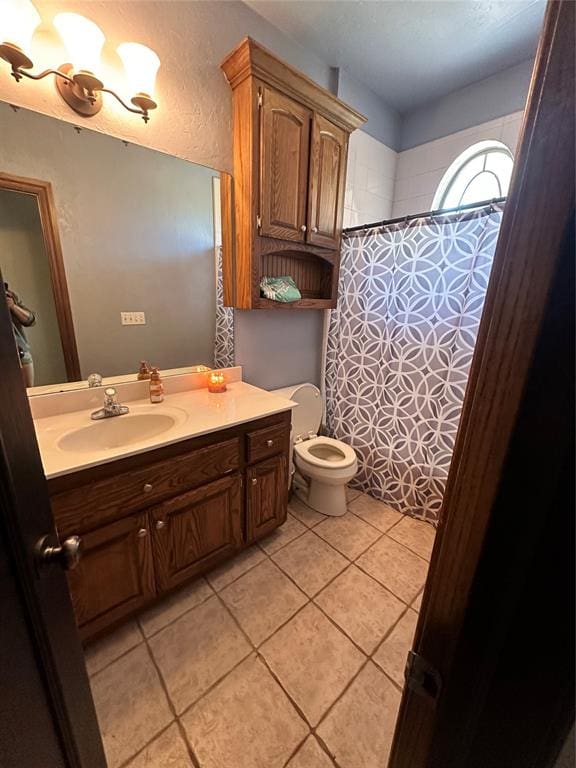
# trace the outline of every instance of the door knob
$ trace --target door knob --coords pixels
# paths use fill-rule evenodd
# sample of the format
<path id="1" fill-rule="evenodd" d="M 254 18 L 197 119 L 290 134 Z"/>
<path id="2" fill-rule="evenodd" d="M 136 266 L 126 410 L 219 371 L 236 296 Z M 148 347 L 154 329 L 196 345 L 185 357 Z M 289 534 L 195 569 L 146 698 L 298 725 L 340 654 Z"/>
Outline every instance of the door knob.
<path id="1" fill-rule="evenodd" d="M 300 228 L 302 232 L 306 232 L 307 227 L 303 223 Z"/>
<path id="2" fill-rule="evenodd" d="M 272 439 L 268 439 L 266 443 L 267 447 L 272 447 L 274 445 L 274 441 Z"/>
<path id="3" fill-rule="evenodd" d="M 137 533 L 137 535 L 139 538 L 143 538 L 147 536 L 147 529 L 145 528 L 140 528 Z"/>
<path id="4" fill-rule="evenodd" d="M 150 483 L 145 483 L 143 487 L 143 489 L 144 493 L 148 493 L 152 491 L 153 487 L 154 486 Z"/>
<path id="5" fill-rule="evenodd" d="M 253 486 L 257 485 L 257 478 L 252 478 L 251 483 Z"/>
<path id="6" fill-rule="evenodd" d="M 160 530 L 165 527 L 165 522 L 162 520 L 158 520 L 155 525 L 156 529 Z"/>
<path id="7" fill-rule="evenodd" d="M 317 226 L 313 226 L 312 228 L 312 232 L 315 233 L 319 232 L 318 231 L 318 227 Z"/>
<path id="8" fill-rule="evenodd" d="M 61 544 L 51 544 L 51 536 L 43 536 L 37 543 L 35 547 L 35 556 L 38 563 L 42 566 L 48 566 L 54 564 L 58 564 L 65 570 L 72 570 L 78 565 L 82 552 L 82 541 L 79 536 L 74 535 L 66 538 Z"/>

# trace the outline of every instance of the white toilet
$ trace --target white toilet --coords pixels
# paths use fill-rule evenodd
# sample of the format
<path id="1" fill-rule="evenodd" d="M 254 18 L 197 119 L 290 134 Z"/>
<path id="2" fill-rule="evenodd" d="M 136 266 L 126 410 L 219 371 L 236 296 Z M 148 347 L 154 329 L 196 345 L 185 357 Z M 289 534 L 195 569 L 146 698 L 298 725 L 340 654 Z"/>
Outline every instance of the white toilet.
<path id="1" fill-rule="evenodd" d="M 292 412 L 292 435 L 293 459 L 296 469 L 294 480 L 295 493 L 309 506 L 325 515 L 336 516 L 344 515 L 346 511 L 346 484 L 356 475 L 358 468 L 356 453 L 351 447 L 337 440 L 317 434 L 321 424 L 323 407 L 320 391 L 313 384 L 305 383 L 277 390 L 274 392 L 297 403 Z"/>

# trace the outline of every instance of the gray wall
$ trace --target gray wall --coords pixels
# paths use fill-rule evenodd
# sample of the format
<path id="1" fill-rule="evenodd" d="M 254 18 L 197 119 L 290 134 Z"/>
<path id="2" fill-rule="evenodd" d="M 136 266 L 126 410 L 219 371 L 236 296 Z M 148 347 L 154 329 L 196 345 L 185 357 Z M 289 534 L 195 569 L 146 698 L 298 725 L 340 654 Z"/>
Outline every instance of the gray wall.
<path id="1" fill-rule="evenodd" d="M 267 389 L 273 389 L 303 382 L 311 382 L 320 387 L 320 377 L 323 319 L 323 312 L 319 310 L 259 310 L 255 311 L 235 310 L 235 354 L 236 363 L 243 366 L 244 380 Z"/>
<path id="2" fill-rule="evenodd" d="M 342 100 L 355 108 L 368 118 L 367 123 L 360 129 L 394 150 L 398 150 L 400 145 L 401 117 L 395 110 L 385 104 L 383 100 L 369 88 L 349 74 L 345 69 L 335 69 L 337 76 L 337 96 Z"/>
<path id="3" fill-rule="evenodd" d="M 526 101 L 534 59 L 529 59 L 515 66 L 446 96 L 403 117 L 401 129 L 400 149 L 405 150 L 427 142 L 523 109 Z"/>
<path id="4" fill-rule="evenodd" d="M 117 139 L 84 129 L 79 135 L 69 124 L 25 110 L 15 113 L 6 105 L 0 104 L 0 171 L 51 181 L 53 188 L 83 378 L 93 370 L 110 376 L 137 370 L 139 359 L 146 359 L 163 369 L 199 363 L 212 364 L 215 315 L 214 241 L 211 181 L 215 171 L 135 145 L 126 146 Z M 121 326 L 120 311 L 145 311 L 146 326 Z"/>
<path id="5" fill-rule="evenodd" d="M 18 295 L 21 301 L 36 314 L 36 324 L 24 330 L 28 339 L 34 363 L 36 386 L 66 380 L 66 373 L 52 290 L 48 259 L 45 251 L 37 201 L 35 197 L 12 191 L 0 189 L 0 267 L 4 281 L 8 283 L 11 290 Z"/>

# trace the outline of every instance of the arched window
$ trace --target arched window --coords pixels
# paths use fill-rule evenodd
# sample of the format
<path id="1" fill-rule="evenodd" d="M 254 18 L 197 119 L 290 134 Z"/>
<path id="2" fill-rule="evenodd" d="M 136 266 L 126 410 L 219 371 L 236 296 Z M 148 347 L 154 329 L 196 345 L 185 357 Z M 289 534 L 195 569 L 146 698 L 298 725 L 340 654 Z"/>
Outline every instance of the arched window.
<path id="1" fill-rule="evenodd" d="M 460 154 L 445 173 L 436 192 L 432 206 L 434 210 L 454 208 L 459 206 L 505 196 L 507 195 L 513 166 L 513 157 L 509 149 L 502 142 L 492 140 L 476 143 Z"/>

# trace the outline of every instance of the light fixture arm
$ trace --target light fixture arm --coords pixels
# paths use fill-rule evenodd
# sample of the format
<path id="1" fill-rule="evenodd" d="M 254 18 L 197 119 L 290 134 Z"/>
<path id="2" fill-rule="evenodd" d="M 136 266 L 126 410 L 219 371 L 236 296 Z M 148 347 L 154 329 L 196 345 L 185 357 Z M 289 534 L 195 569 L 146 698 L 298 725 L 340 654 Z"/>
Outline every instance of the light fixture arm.
<path id="1" fill-rule="evenodd" d="M 127 110 L 132 113 L 140 115 L 146 124 L 149 120 L 149 111 L 146 107 L 138 108 L 132 107 L 127 104 L 116 92 L 107 88 L 103 88 L 99 90 L 104 93 L 107 93 L 115 97 L 118 102 Z"/>

